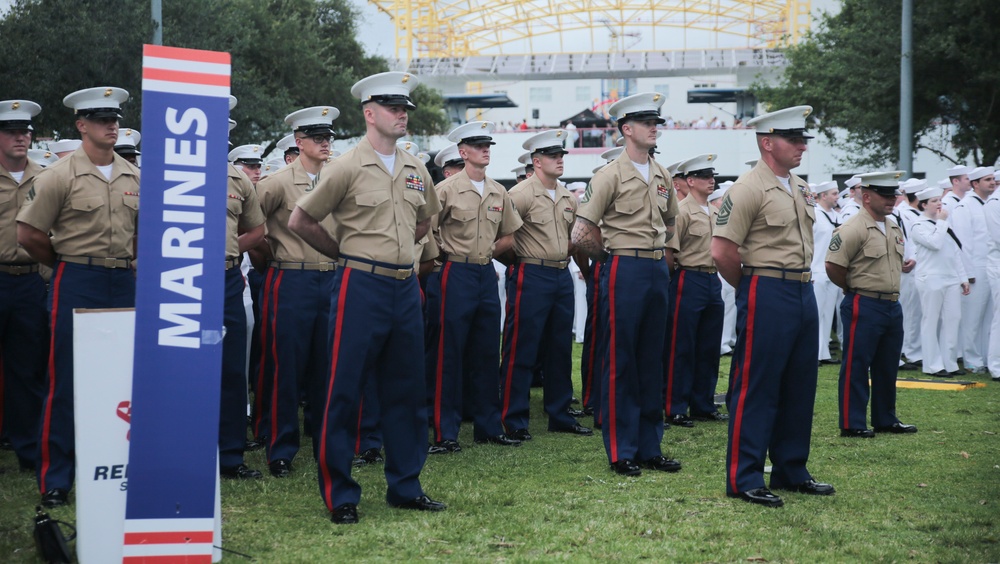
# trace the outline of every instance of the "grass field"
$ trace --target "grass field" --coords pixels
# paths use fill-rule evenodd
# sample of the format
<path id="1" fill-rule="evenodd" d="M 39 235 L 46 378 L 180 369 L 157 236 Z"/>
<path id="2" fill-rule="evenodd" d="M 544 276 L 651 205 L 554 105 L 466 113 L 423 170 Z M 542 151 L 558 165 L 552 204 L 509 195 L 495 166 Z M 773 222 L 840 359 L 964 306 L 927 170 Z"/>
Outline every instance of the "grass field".
<path id="1" fill-rule="evenodd" d="M 364 490 L 358 526 L 333 526 L 319 496 L 311 449 L 305 441 L 292 478 L 223 483 L 223 545 L 264 562 L 457 560 L 461 561 L 644 560 L 680 562 L 1000 562 L 1000 385 L 957 392 L 899 389 L 897 412 L 902 421 L 919 426 L 918 435 L 882 435 L 870 440 L 840 438 L 837 428 L 837 367 L 823 367 L 820 373 L 809 468 L 817 480 L 834 483 L 838 494 L 824 498 L 785 493 L 785 508 L 768 509 L 724 497 L 725 423 L 698 423 L 694 429 L 670 428 L 664 434 L 664 451 L 685 464 L 678 475 L 646 471 L 638 478 L 620 478 L 609 470 L 600 436 L 582 437 L 547 434 L 539 389 L 533 390 L 533 440 L 517 449 L 473 444 L 470 428 L 463 427 L 461 454 L 430 456 L 421 478 L 427 494 L 450 505 L 446 512 L 431 514 L 390 509 L 384 502 L 385 484 L 381 465 L 354 471 Z M 19 472 L 12 452 L 0 452 L 0 562 L 36 562 L 31 536 L 31 519 L 38 497 L 33 476 Z M 262 452 L 247 453 L 248 464 L 267 473 Z M 74 522 L 74 507 L 52 510 L 54 517 Z M 226 555 L 225 561 L 243 561 L 240 556 Z M 718 388 L 723 391 L 729 382 L 722 376 Z"/>

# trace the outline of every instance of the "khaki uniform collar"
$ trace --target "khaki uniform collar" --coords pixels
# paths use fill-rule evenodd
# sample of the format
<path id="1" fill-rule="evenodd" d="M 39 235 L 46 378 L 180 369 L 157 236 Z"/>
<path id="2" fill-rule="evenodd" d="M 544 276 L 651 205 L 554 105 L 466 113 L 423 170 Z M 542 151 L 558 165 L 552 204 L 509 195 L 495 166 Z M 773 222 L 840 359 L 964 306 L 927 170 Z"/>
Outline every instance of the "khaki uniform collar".
<path id="1" fill-rule="evenodd" d="M 776 175 L 763 160 L 759 160 L 755 167 L 751 170 L 750 174 L 755 176 L 763 184 L 768 186 L 767 190 L 777 188 L 786 193 L 788 193 Z M 802 180 L 790 171 L 789 182 L 793 197 L 796 190 L 800 191 L 804 188 L 805 184 Z"/>
<path id="2" fill-rule="evenodd" d="M 132 165 L 118 154 L 113 154 L 112 171 L 110 180 L 106 179 L 94 164 L 81 146 L 68 157 L 71 161 L 73 171 L 75 176 L 92 175 L 99 178 L 103 181 L 110 182 L 114 182 L 119 176 L 137 176 L 132 169 Z"/>

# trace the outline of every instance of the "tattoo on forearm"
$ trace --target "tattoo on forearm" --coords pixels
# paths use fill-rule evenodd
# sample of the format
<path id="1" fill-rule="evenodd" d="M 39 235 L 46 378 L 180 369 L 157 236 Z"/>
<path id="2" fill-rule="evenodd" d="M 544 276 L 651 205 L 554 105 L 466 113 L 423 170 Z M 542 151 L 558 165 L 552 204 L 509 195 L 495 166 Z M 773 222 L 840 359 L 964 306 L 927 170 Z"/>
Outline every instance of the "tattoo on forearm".
<path id="1" fill-rule="evenodd" d="M 595 224 L 585 219 L 578 217 L 573 227 L 572 235 L 571 239 L 576 248 L 592 258 L 600 260 L 604 257 L 605 253 L 600 228 Z"/>

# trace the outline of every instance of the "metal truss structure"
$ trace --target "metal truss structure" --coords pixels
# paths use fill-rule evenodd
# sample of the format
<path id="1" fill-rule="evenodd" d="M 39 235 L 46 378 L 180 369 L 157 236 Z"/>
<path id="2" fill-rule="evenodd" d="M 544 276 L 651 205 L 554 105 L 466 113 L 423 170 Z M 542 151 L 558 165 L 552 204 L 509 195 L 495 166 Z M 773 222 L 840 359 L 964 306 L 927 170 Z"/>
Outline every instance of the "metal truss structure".
<path id="1" fill-rule="evenodd" d="M 479 55 L 528 55 L 546 53 L 644 52 L 687 49 L 687 32 L 707 34 L 741 44 L 732 46 L 750 48 L 772 48 L 798 43 L 810 26 L 810 0 L 492 0 L 368 0 L 394 21 L 396 40 L 396 57 L 403 61 L 427 58 L 464 58 Z M 670 33 L 670 45 L 662 36 Z M 700 43 L 697 48 L 709 47 Z"/>

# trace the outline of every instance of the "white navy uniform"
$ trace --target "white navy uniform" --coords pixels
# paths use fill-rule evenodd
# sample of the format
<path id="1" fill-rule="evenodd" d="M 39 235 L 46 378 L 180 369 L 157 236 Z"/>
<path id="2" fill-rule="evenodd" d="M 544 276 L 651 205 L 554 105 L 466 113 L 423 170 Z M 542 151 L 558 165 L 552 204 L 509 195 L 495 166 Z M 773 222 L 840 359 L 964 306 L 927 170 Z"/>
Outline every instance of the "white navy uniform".
<path id="1" fill-rule="evenodd" d="M 819 351 L 818 360 L 827 360 L 831 358 L 829 347 L 830 333 L 837 305 L 843 296 L 842 290 L 831 281 L 827 275 L 825 265 L 826 251 L 830 244 L 834 230 L 841 225 L 840 216 L 835 210 L 827 211 L 817 204 L 815 208 L 816 220 L 813 225 L 814 245 L 815 249 L 811 265 L 811 269 L 815 295 L 819 314 Z"/>
<path id="2" fill-rule="evenodd" d="M 991 297 L 987 276 L 988 233 L 984 215 L 985 201 L 971 190 L 953 209 L 951 219 L 952 228 L 962 243 L 962 255 L 964 268 L 969 278 L 976 281 L 970 284 L 970 293 L 961 299 L 961 312 L 962 318 L 959 331 L 959 356 L 963 358 L 966 369 L 975 370 L 985 366 L 987 353 L 989 331 L 995 305 Z"/>
<path id="3" fill-rule="evenodd" d="M 994 308 L 1000 303 L 1000 191 L 995 191 L 984 206 L 984 216 L 988 234 L 987 276 L 991 291 Z M 1000 380 L 1000 316 L 994 311 L 991 325 L 988 352 L 987 367 L 995 381 Z"/>
<path id="4" fill-rule="evenodd" d="M 930 375 L 942 370 L 953 372 L 958 370 L 957 358 L 958 332 L 960 317 L 961 284 L 968 280 L 960 255 L 961 250 L 957 242 L 949 233 L 949 222 L 945 220 L 934 220 L 922 215 L 911 227 L 911 236 L 915 244 L 916 265 L 915 269 L 916 281 L 923 314 L 921 326 L 922 349 L 924 354 L 923 371 Z"/>
<path id="5" fill-rule="evenodd" d="M 919 295 L 916 288 L 915 271 L 901 273 L 900 302 L 903 312 L 904 338 L 902 352 L 910 362 L 923 361 L 921 345 L 920 328 L 922 315 Z M 913 223 L 922 216 L 917 209 L 905 202 L 896 208 L 900 220 L 899 224 L 904 234 L 904 261 L 915 258 L 915 246 L 911 235 Z"/>

